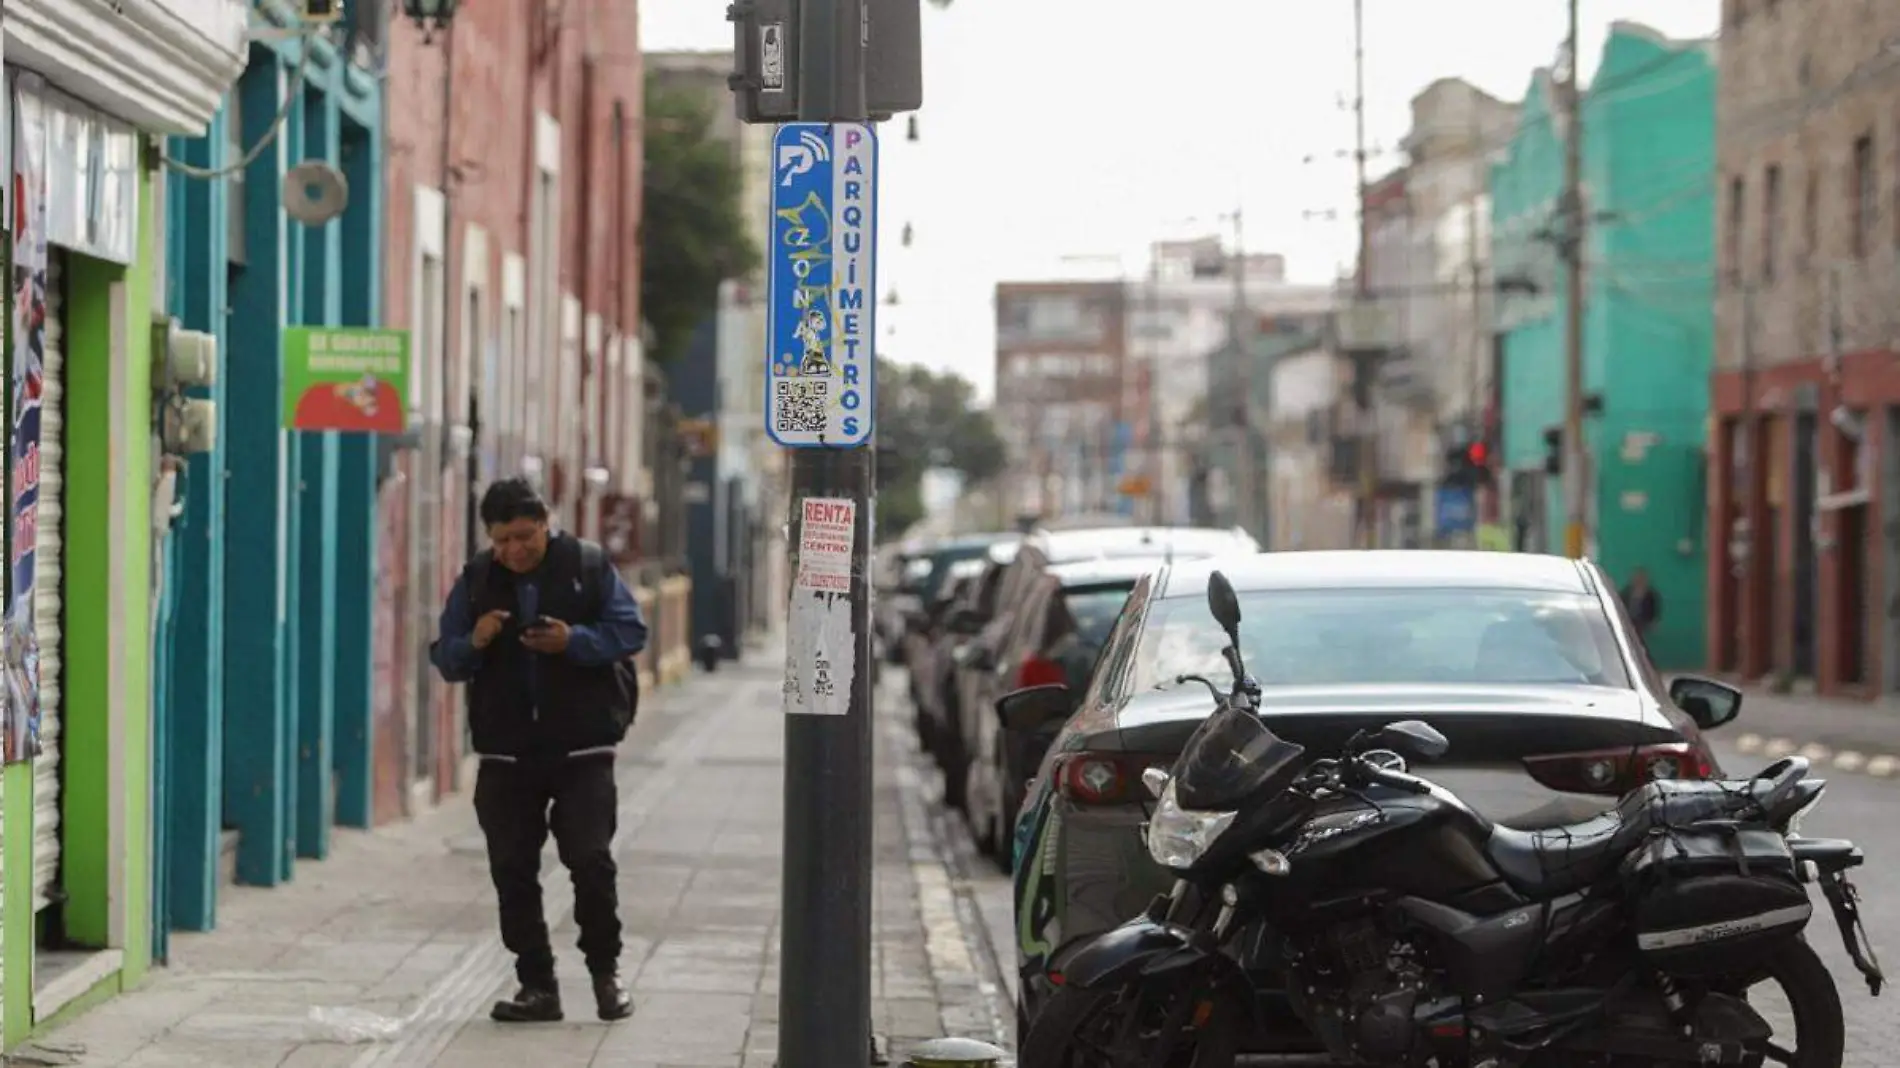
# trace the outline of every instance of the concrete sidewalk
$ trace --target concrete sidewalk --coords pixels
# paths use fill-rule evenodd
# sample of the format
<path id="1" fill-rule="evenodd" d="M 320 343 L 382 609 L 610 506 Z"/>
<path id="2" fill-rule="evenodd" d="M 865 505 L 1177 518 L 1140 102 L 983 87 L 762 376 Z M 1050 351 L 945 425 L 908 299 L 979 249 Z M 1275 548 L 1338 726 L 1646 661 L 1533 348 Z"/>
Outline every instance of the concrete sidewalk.
<path id="1" fill-rule="evenodd" d="M 505 1028 L 487 1021 L 488 1005 L 513 987 L 511 960 L 500 947 L 482 844 L 465 798 L 411 824 L 340 838 L 330 861 L 299 866 L 297 883 L 271 890 L 227 887 L 216 933 L 173 936 L 171 963 L 146 984 L 13 1053 L 47 1063 L 143 1066 L 445 1066 L 588 1065 L 762 1068 L 775 1060 L 782 763 L 779 656 L 765 654 L 670 691 L 651 693 L 623 754 L 619 850 L 627 949 L 622 968 L 637 1001 L 633 1019 L 609 1026 L 596 1021 L 570 918 L 571 886 L 549 850 L 543 877 L 570 1021 L 563 1024 Z M 873 1025 L 889 1038 L 897 1062 L 917 1041 L 949 1033 L 998 1041 L 1004 1034 L 1001 996 L 971 936 L 920 810 L 907 744 L 888 696 L 880 729 Z"/>

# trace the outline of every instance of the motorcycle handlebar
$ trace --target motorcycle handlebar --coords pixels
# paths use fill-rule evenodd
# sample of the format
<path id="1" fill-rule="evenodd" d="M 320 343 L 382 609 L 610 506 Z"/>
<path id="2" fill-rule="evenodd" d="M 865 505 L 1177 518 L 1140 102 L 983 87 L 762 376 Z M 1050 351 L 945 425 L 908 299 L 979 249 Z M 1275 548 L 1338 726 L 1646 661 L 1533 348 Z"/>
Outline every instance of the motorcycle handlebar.
<path id="1" fill-rule="evenodd" d="M 1343 784 L 1350 786 L 1360 786 L 1376 784 L 1419 795 L 1429 794 L 1432 790 L 1431 785 L 1420 779 L 1387 771 L 1356 757 L 1352 757 L 1340 763 L 1337 769 L 1338 777 Z"/>

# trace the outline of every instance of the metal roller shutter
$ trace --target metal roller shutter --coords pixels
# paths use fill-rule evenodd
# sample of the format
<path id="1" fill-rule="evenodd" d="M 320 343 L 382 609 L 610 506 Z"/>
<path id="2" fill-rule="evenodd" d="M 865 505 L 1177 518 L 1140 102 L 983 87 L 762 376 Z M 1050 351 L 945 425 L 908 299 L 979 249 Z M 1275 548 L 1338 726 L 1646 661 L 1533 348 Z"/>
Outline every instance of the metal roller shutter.
<path id="1" fill-rule="evenodd" d="M 63 255 L 49 247 L 41 420 L 40 468 L 35 571 L 35 629 L 38 642 L 42 750 L 35 763 L 34 860 L 35 913 L 47 907 L 59 872 L 60 844 L 60 764 L 62 741 L 62 686 L 63 437 Z"/>

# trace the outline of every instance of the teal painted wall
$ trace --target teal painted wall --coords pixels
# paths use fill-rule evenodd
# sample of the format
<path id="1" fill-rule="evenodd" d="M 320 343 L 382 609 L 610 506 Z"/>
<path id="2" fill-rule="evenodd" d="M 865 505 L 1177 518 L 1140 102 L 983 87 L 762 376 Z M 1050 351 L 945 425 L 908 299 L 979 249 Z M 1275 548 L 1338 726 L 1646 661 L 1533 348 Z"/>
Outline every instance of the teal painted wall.
<path id="1" fill-rule="evenodd" d="M 1586 253 L 1585 390 L 1603 397 L 1603 410 L 1586 421 L 1586 449 L 1594 466 L 1595 558 L 1620 583 L 1638 565 L 1648 570 L 1664 601 L 1663 619 L 1652 638 L 1652 655 L 1663 669 L 1700 667 L 1704 654 L 1704 452 L 1714 337 L 1715 70 L 1705 45 L 1662 40 L 1623 26 L 1612 33 L 1584 104 L 1585 179 L 1593 220 Z M 1545 429 L 1563 420 L 1563 274 L 1548 238 L 1561 189 L 1562 147 L 1547 83 L 1539 78 L 1529 91 L 1518 135 L 1492 173 L 1495 255 L 1501 278 L 1516 270 L 1546 286 L 1544 293 L 1504 301 L 1503 456 L 1509 470 L 1542 470 Z M 1562 478 L 1547 479 L 1542 508 L 1551 551 L 1561 551 L 1564 516 Z"/>

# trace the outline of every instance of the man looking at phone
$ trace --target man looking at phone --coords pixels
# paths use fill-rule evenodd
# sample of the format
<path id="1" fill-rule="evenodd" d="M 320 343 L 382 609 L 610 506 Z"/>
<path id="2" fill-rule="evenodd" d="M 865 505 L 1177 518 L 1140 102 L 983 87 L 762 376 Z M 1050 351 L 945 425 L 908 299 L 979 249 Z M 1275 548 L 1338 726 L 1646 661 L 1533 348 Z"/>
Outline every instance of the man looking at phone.
<path id="1" fill-rule="evenodd" d="M 474 749 L 481 759 L 474 799 L 497 894 L 503 944 L 515 955 L 519 993 L 494 1005 L 490 1016 L 502 1022 L 552 1022 L 563 1018 L 539 878 L 541 854 L 550 831 L 574 885 L 578 943 L 591 973 L 599 1018 L 612 1021 L 629 1017 L 633 1005 L 618 972 L 622 947 L 613 848 L 617 819 L 615 752 L 632 721 L 639 693 L 632 657 L 646 645 L 647 629 L 637 603 L 598 544 L 549 529 L 549 509 L 524 479 L 506 479 L 488 487 L 479 512 L 492 544 L 464 568 L 448 597 L 430 657 L 445 681 L 468 683 L 468 720 Z"/>

